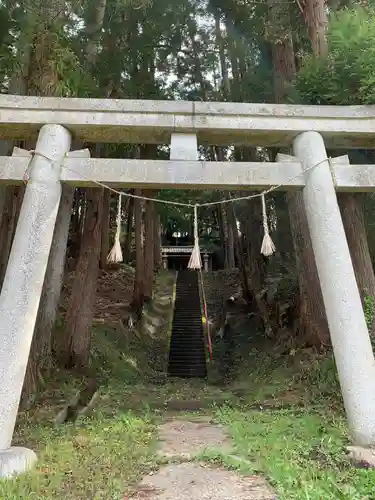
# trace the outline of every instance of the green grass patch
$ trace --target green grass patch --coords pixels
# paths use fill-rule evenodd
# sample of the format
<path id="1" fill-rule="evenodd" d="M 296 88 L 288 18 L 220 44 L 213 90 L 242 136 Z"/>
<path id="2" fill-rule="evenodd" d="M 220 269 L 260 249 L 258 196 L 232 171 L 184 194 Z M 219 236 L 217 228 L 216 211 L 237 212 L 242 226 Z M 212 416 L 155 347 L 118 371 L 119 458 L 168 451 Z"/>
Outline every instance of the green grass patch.
<path id="1" fill-rule="evenodd" d="M 20 444 L 29 446 L 37 452 L 39 460 L 36 469 L 13 480 L 0 482 L 0 498 L 9 500 L 28 499 L 101 499 L 122 500 L 126 492 L 142 475 L 150 470 L 156 463 L 153 448 L 155 441 L 155 425 L 149 415 L 135 415 L 130 412 L 116 412 L 111 416 L 98 411 L 94 418 L 85 420 L 76 425 L 66 425 L 56 428 L 51 424 L 41 424 L 35 421 L 24 420 L 19 427 L 17 434 L 17 440 Z"/>
<path id="2" fill-rule="evenodd" d="M 41 425 L 36 422 L 25 422 L 17 434 L 17 441 L 32 448 L 37 452 L 39 460 L 36 469 L 13 480 L 0 482 L 0 498 L 10 500 L 21 499 L 104 499 L 119 500 L 124 498 L 124 492 L 155 465 L 155 458 L 153 454 L 154 433 L 155 427 L 148 415 L 136 416 L 131 413 L 118 413 L 110 417 L 97 411 L 95 418 L 84 421 L 79 425 L 67 425 L 57 428 L 51 425 Z"/>
<path id="3" fill-rule="evenodd" d="M 220 461 L 228 466 L 237 468 L 243 472 L 264 474 L 275 488 L 280 499 L 291 500 L 362 500 L 375 498 L 375 471 L 355 468 L 350 464 L 345 453 L 345 447 L 348 442 L 346 422 L 343 415 L 329 412 L 325 407 L 294 410 L 256 411 L 241 409 L 222 408 L 217 410 L 216 417 L 219 422 L 227 426 L 234 441 L 236 461 L 231 456 L 213 455 L 212 460 Z"/>

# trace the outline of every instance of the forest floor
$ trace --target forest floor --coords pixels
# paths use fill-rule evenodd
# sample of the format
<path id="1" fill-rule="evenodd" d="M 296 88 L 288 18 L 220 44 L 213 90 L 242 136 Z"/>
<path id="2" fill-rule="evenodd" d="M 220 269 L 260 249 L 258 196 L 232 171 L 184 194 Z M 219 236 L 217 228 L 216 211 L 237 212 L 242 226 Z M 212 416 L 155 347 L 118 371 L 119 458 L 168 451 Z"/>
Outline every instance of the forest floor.
<path id="1" fill-rule="evenodd" d="M 102 276 L 98 301 L 98 316 L 94 330 L 93 349 L 93 363 L 101 373 L 101 397 L 97 408 L 92 415 L 73 424 L 54 425 L 54 419 L 67 398 L 75 391 L 78 381 L 65 373 L 56 371 L 54 385 L 41 394 L 36 409 L 20 413 L 15 434 L 15 443 L 32 448 L 37 452 L 39 460 L 36 469 L 14 480 L 0 482 L 0 498 L 6 500 L 31 499 L 93 499 L 118 500 L 137 499 L 184 500 L 182 493 L 176 496 L 163 490 L 166 480 L 173 492 L 181 478 L 193 477 L 197 467 L 201 470 L 205 485 L 211 480 L 212 488 L 230 483 L 237 500 L 266 499 L 326 500 L 335 499 L 356 500 L 375 499 L 375 470 L 354 468 L 345 453 L 349 440 L 332 357 L 320 358 L 312 357 L 310 352 L 298 352 L 288 356 L 275 356 L 270 342 L 249 333 L 244 325 L 244 338 L 235 379 L 225 386 L 218 384 L 214 376 L 207 381 L 167 380 L 163 374 L 165 367 L 172 307 L 171 299 L 175 276 L 162 274 L 158 279 L 155 301 L 146 314 L 146 323 L 142 331 L 129 332 L 119 321 L 124 315 L 130 269 Z M 188 498 L 222 499 L 230 500 L 231 496 L 204 496 L 203 485 L 198 481 L 195 487 L 200 492 L 196 498 L 193 491 Z M 199 441 L 199 427 L 206 436 L 218 431 L 207 445 Z M 180 440 L 177 450 L 169 441 L 168 427 Z M 110 306 L 115 295 L 117 299 L 118 308 Z M 185 449 L 190 443 L 194 448 L 194 452 Z M 248 494 L 242 497 L 238 485 Z"/>

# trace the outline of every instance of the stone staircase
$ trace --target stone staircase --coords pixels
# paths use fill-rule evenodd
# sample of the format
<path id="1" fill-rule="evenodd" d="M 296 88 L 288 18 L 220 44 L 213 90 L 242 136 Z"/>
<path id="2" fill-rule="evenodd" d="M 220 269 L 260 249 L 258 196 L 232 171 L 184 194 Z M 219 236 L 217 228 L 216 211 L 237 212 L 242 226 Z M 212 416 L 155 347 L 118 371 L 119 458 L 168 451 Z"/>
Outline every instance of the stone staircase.
<path id="1" fill-rule="evenodd" d="M 169 358 L 168 376 L 172 377 L 195 378 L 202 378 L 207 376 L 204 335 L 202 320 L 198 280 L 198 272 L 191 270 L 183 270 L 178 273 L 176 287 L 176 293 Z"/>

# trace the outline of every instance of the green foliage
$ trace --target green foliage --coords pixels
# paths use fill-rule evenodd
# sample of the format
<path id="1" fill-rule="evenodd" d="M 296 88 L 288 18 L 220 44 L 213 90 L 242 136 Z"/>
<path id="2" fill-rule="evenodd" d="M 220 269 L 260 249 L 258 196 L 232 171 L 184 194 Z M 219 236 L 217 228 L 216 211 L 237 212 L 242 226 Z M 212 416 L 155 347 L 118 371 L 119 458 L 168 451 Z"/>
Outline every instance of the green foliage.
<path id="1" fill-rule="evenodd" d="M 374 317 L 374 300 L 372 296 L 365 296 L 364 301 L 364 310 L 367 327 L 369 331 L 371 331 L 373 323 Z"/>
<path id="2" fill-rule="evenodd" d="M 341 11 L 331 17 L 328 35 L 329 57 L 316 59 L 312 56 L 305 57 L 302 68 L 299 72 L 296 83 L 297 96 L 298 102 L 314 104 L 339 104 L 343 105 L 370 104 L 375 104 L 375 17 L 373 11 L 359 7 L 355 9 Z"/>
<path id="3" fill-rule="evenodd" d="M 314 361 L 309 369 L 306 373 L 306 382 L 317 389 L 320 397 L 325 397 L 330 396 L 333 398 L 340 394 L 340 388 L 337 371 L 333 355 L 327 355 L 327 357 L 321 360 Z"/>

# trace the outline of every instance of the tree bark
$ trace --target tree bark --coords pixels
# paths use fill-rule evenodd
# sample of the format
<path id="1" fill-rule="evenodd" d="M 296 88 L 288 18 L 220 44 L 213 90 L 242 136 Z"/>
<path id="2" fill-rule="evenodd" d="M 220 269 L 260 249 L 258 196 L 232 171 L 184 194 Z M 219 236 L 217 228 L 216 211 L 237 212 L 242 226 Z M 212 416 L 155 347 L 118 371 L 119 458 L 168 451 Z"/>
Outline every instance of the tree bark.
<path id="1" fill-rule="evenodd" d="M 82 245 L 76 271 L 76 275 L 66 315 L 66 324 L 62 343 L 58 356 L 65 367 L 83 369 L 88 367 L 91 341 L 91 330 L 96 296 L 101 244 L 101 226 L 103 214 L 103 188 L 87 188 L 86 193 L 86 200 L 87 206 L 83 234 Z"/>
<path id="2" fill-rule="evenodd" d="M 0 237 L 3 243 L 0 254 L 0 287 L 3 281 L 10 251 L 16 220 L 16 213 L 12 211 L 15 209 L 14 199 L 17 195 L 19 188 L 12 186 L 2 188 L 3 203 L 1 201 L 0 230 Z M 19 37 L 17 44 L 17 51 L 21 54 L 20 63 L 17 70 L 13 74 L 10 81 L 8 92 L 14 95 L 26 95 L 28 86 L 28 79 L 30 67 L 30 60 L 32 52 L 32 43 L 25 43 L 24 38 Z M 11 155 L 15 142 L 2 140 L 0 143 L 0 156 L 6 156 Z"/>
<path id="3" fill-rule="evenodd" d="M 235 253 L 236 237 L 235 239 L 234 229 L 230 223 L 229 224 L 229 220 L 228 213 L 229 207 L 228 207 L 225 214 L 228 222 L 227 227 L 227 265 L 228 269 L 232 269 L 236 268 Z"/>
<path id="4" fill-rule="evenodd" d="M 129 264 L 131 256 L 131 252 L 133 235 L 133 230 L 134 208 L 134 199 L 130 197 L 128 208 L 127 226 L 126 233 L 126 239 L 124 247 L 124 260 L 123 258 L 124 263 Z"/>
<path id="5" fill-rule="evenodd" d="M 291 86 L 292 81 L 296 74 L 296 68 L 295 64 L 293 43 L 292 39 L 292 35 L 289 33 L 276 42 L 272 44 L 273 72 L 273 78 L 275 101 L 277 103 L 285 103 L 285 101 L 288 96 Z"/>
<path id="6" fill-rule="evenodd" d="M 81 217 L 82 224 L 80 252 L 76 269 L 77 274 L 74 283 L 66 318 L 65 338 L 63 340 L 61 348 L 61 355 L 57 354 L 66 366 L 84 367 L 88 365 L 93 309 L 95 304 L 97 281 L 101 248 L 101 228 L 103 212 L 103 189 L 91 188 L 86 190 L 86 199 L 85 210 Z M 95 6 L 95 12 L 91 22 L 87 27 L 87 43 L 84 50 L 85 59 L 84 68 L 87 73 L 91 72 L 96 62 L 102 31 L 106 7 L 106 0 L 97 0 Z M 99 155 L 100 147 L 95 145 L 95 155 Z"/>
<path id="7" fill-rule="evenodd" d="M 289 192 L 286 196 L 297 269 L 299 289 L 299 313 L 298 336 L 302 344 L 318 346 L 330 343 L 329 330 L 312 246 L 303 199 L 302 192 Z M 271 25 L 279 29 L 274 34 L 272 42 L 273 67 L 275 76 L 274 80 L 275 86 L 274 90 L 276 102 L 283 102 L 286 96 L 288 87 L 295 75 L 296 70 L 293 44 L 290 29 L 291 24 L 289 19 L 288 26 L 280 27 L 277 20 L 281 18 L 285 19 L 285 12 L 279 11 L 285 7 L 277 0 L 269 0 Z"/>
<path id="8" fill-rule="evenodd" d="M 13 234 L 15 225 L 15 221 L 17 201 L 17 187 L 7 187 L 5 190 L 5 196 L 1 218 L 0 235 L 2 243 L 3 241 L 0 263 L 0 284 L 2 285 L 4 279 L 11 247 Z"/>
<path id="9" fill-rule="evenodd" d="M 161 236 L 160 217 L 157 206 L 156 204 L 154 207 L 154 271 L 158 271 L 162 268 L 161 241 Z"/>
<path id="10" fill-rule="evenodd" d="M 131 308 L 139 320 L 143 309 L 144 299 L 144 266 L 143 235 L 142 204 L 140 199 L 134 199 L 135 236 L 135 248 L 136 256 L 135 277 L 133 295 Z M 136 194 L 140 197 L 141 191 L 136 189 Z"/>
<path id="11" fill-rule="evenodd" d="M 50 367 L 50 356 L 52 348 L 52 333 L 55 325 L 63 282 L 66 256 L 66 250 L 70 223 L 71 209 L 74 193 L 74 187 L 65 184 L 62 188 L 62 195 L 58 212 L 56 222 L 46 274 L 34 334 L 33 343 L 36 347 L 39 368 Z"/>
<path id="12" fill-rule="evenodd" d="M 371 297 L 375 302 L 375 279 L 373 267 L 370 254 L 362 205 L 362 195 L 350 193 L 338 193 L 338 200 L 347 238 L 349 243 L 350 251 L 357 282 L 363 303 L 367 297 Z M 374 332 L 374 321 L 372 328 Z"/>
<path id="13" fill-rule="evenodd" d="M 328 47 L 326 35 L 328 21 L 327 6 L 325 0 L 306 0 L 303 10 L 304 19 L 307 26 L 308 34 L 312 47 L 313 54 L 317 57 L 325 57 L 328 53 Z"/>
<path id="14" fill-rule="evenodd" d="M 110 204 L 111 198 L 109 189 L 104 191 L 103 206 L 103 218 L 101 234 L 101 247 L 100 264 L 100 268 L 103 270 L 107 269 L 108 265 L 107 259 L 109 252 L 110 248 L 109 241 L 110 219 Z"/>
<path id="15" fill-rule="evenodd" d="M 298 338 L 300 343 L 317 347 L 330 344 L 330 335 L 315 260 L 304 205 L 302 193 L 290 193 L 286 194 L 294 249 L 296 258 L 299 288 L 299 307 Z"/>
<path id="16" fill-rule="evenodd" d="M 100 42 L 102 34 L 102 28 L 104 20 L 107 4 L 107 0 L 96 0 L 95 10 L 95 14 L 92 19 L 92 21 L 87 27 L 86 33 L 88 38 L 88 42 L 85 51 L 85 71 L 90 72 L 95 64 L 100 47 Z"/>
<path id="17" fill-rule="evenodd" d="M 221 219 L 222 230 L 222 234 L 224 245 L 224 253 L 225 269 L 232 269 L 236 268 L 235 261 L 234 242 L 232 229 L 228 221 L 227 212 L 227 208 L 222 203 L 219 207 Z"/>
<path id="18" fill-rule="evenodd" d="M 232 231 L 234 243 L 234 247 L 236 254 L 241 280 L 241 285 L 243 298 L 246 302 L 250 304 L 252 302 L 253 296 L 250 291 L 246 269 L 241 242 L 239 235 L 237 224 L 237 220 L 234 209 L 233 203 L 227 203 L 227 209 L 228 225 Z"/>
<path id="19" fill-rule="evenodd" d="M 216 44 L 219 50 L 220 65 L 222 78 L 222 85 L 223 89 L 224 99 L 227 100 L 230 94 L 230 84 L 229 80 L 227 64 L 225 52 L 225 45 L 222 34 L 221 29 L 221 17 L 219 11 L 215 15 L 215 28 Z"/>
<path id="20" fill-rule="evenodd" d="M 150 201 L 147 201 L 145 211 L 145 232 L 144 255 L 144 299 L 146 303 L 152 300 L 154 270 L 154 202 Z M 144 191 L 145 197 L 151 197 L 153 193 L 148 191 Z"/>

